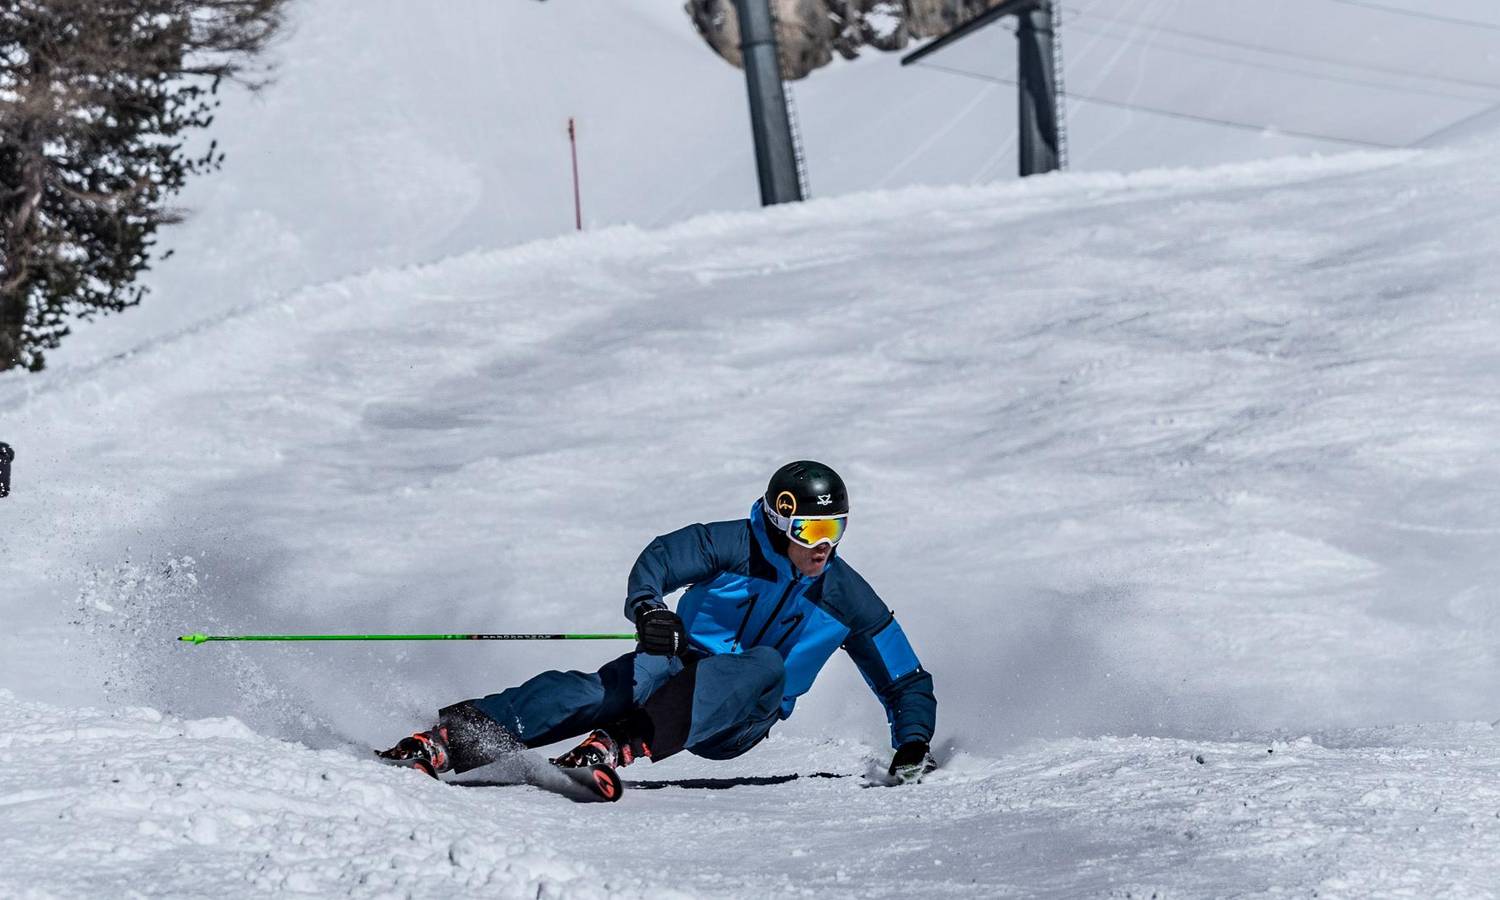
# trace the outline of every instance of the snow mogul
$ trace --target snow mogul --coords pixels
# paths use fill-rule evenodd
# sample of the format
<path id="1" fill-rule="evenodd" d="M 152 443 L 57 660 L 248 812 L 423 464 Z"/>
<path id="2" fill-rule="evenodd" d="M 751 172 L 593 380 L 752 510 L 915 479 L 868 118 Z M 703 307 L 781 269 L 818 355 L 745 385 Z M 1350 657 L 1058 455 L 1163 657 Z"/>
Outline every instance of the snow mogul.
<path id="1" fill-rule="evenodd" d="M 437 726 L 404 739 L 379 756 L 432 774 L 475 770 L 513 752 L 586 734 L 580 744 L 551 762 L 564 768 L 622 767 L 642 758 L 659 761 L 682 751 L 717 761 L 739 757 L 765 738 L 776 723 L 787 718 L 837 648 L 846 650 L 887 712 L 894 754 L 888 774 L 899 783 L 916 782 L 936 766 L 928 747 L 936 725 L 933 683 L 893 614 L 863 578 L 835 552 L 848 524 L 849 506 L 845 483 L 830 466 L 799 460 L 779 468 L 746 519 L 691 525 L 652 540 L 630 571 L 624 611 L 637 626 L 638 647 L 594 672 L 547 671 L 504 691 L 442 708 Z M 674 613 L 663 598 L 686 586 Z"/>

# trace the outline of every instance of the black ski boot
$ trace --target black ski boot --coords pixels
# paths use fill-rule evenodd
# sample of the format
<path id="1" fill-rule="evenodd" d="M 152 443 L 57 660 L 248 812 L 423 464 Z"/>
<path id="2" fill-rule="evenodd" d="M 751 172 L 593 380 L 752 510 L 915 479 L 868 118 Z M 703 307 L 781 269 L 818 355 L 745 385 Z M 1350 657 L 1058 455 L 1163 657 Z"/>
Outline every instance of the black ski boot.
<path id="1" fill-rule="evenodd" d="M 642 757 L 649 757 L 650 749 L 638 733 L 633 738 L 621 722 L 607 728 L 594 730 L 576 747 L 549 761 L 573 782 L 588 789 L 596 799 L 612 802 L 620 799 L 624 790 L 624 783 L 616 770 Z"/>
<path id="2" fill-rule="evenodd" d="M 448 729 L 440 725 L 428 731 L 415 733 L 409 737 L 403 739 L 390 749 L 376 752 L 379 757 L 394 763 L 416 769 L 434 778 L 438 778 L 438 774 L 452 769 L 448 747 Z"/>
<path id="3" fill-rule="evenodd" d="M 523 743 L 513 734 L 473 706 L 470 701 L 440 709 L 438 724 L 428 731 L 415 733 L 388 750 L 376 752 L 384 760 L 418 769 L 434 777 L 441 773 L 450 771 L 459 774 L 493 763 L 525 748 Z"/>
<path id="4" fill-rule="evenodd" d="M 578 768 L 601 765 L 617 768 L 624 767 L 643 757 L 649 758 L 653 755 L 649 744 L 650 722 L 638 713 L 602 729 L 597 729 L 588 735 L 579 745 L 551 761 L 555 765 L 564 768 Z"/>

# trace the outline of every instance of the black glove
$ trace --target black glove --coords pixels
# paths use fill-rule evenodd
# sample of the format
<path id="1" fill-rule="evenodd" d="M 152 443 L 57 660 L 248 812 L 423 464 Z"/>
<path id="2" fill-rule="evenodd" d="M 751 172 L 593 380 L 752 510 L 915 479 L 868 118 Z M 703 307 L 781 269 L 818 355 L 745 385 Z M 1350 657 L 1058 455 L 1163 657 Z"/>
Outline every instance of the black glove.
<path id="1" fill-rule="evenodd" d="M 921 741 L 911 741 L 903 744 L 897 749 L 887 773 L 898 783 L 903 784 L 917 783 L 926 775 L 937 768 L 936 762 L 931 755 L 928 743 Z"/>
<path id="2" fill-rule="evenodd" d="M 652 607 L 644 610 L 637 617 L 637 627 L 639 639 L 639 652 L 655 655 L 672 656 L 680 655 L 687 647 L 686 632 L 682 621 L 676 613 L 668 609 L 660 607 Z"/>

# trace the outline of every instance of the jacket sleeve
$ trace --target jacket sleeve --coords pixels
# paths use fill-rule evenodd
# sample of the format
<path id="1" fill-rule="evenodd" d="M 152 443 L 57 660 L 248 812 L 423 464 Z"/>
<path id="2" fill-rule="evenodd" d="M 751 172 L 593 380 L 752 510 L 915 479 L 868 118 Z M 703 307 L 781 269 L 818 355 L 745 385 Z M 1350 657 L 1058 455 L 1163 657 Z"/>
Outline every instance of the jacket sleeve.
<path id="1" fill-rule="evenodd" d="M 932 677 L 922 666 L 905 633 L 893 614 L 863 580 L 855 576 L 854 583 L 867 594 L 843 647 L 856 664 L 865 680 L 885 708 L 891 731 L 892 748 L 897 748 L 910 741 L 930 742 L 935 731 L 936 703 Z"/>
<path id="2" fill-rule="evenodd" d="M 747 571 L 749 554 L 747 522 L 741 521 L 694 524 L 654 539 L 640 554 L 629 575 L 624 611 L 627 619 L 634 622 L 638 613 L 646 607 L 665 607 L 663 597 L 685 586 L 706 580 L 724 571 Z"/>

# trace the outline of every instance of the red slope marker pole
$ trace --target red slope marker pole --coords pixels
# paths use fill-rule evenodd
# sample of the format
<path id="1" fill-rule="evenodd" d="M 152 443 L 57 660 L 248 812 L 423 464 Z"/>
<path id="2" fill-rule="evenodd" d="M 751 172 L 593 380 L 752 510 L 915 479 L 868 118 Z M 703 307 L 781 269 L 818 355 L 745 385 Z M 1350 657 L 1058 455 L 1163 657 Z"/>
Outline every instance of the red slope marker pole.
<path id="1" fill-rule="evenodd" d="M 577 151 L 576 128 L 574 118 L 570 117 L 568 125 L 568 133 L 570 142 L 572 163 L 573 186 L 575 203 L 575 222 L 576 230 L 582 231 L 580 183 Z"/>

